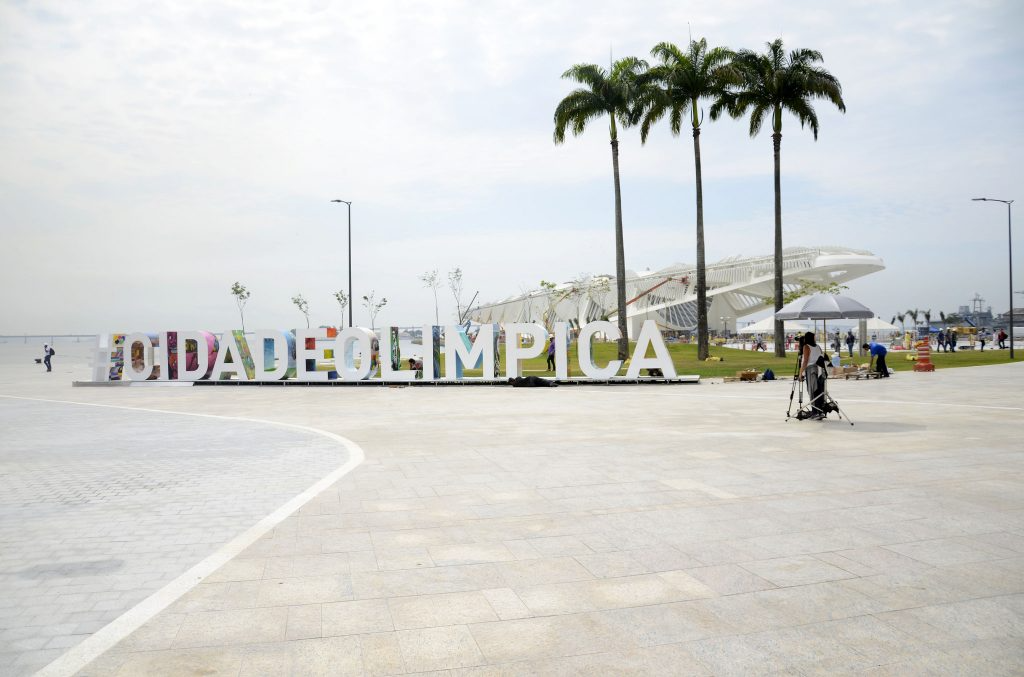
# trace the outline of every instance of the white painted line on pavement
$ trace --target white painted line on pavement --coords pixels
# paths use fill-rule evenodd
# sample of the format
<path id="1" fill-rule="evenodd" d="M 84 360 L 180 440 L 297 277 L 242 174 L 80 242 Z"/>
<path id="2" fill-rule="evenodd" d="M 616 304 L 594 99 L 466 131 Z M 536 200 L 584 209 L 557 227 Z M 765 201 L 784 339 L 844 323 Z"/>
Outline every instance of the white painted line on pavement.
<path id="1" fill-rule="evenodd" d="M 841 396 L 843 403 L 848 402 L 879 404 L 908 405 L 985 409 L 989 410 L 1012 411 L 1024 411 L 1024 407 L 1020 407 L 989 405 L 982 405 L 962 403 L 949 403 L 926 401 L 906 401 L 900 400 L 866 399 Z M 680 392 L 675 394 L 682 397 L 705 399 L 726 399 L 749 400 L 783 401 L 787 398 L 780 396 L 734 395 L 709 394 L 688 392 L 684 393 Z M 635 393 L 635 395 L 655 396 L 660 399 L 664 398 L 664 391 L 657 393 Z M 612 394 L 605 389 L 595 390 L 586 392 L 601 392 Z M 616 395 L 621 397 L 621 391 Z"/>
<path id="2" fill-rule="evenodd" d="M 235 538 L 107 625 L 75 646 L 36 673 L 36 677 L 63 677 L 75 674 L 173 603 L 320 493 L 349 473 L 365 460 L 365 453 L 359 445 L 337 434 L 311 427 L 268 420 L 103 404 L 3 395 L 2 398 L 51 403 L 76 405 L 257 423 L 309 432 L 326 437 L 338 443 L 348 451 L 349 458 L 347 462 L 286 503 Z"/>

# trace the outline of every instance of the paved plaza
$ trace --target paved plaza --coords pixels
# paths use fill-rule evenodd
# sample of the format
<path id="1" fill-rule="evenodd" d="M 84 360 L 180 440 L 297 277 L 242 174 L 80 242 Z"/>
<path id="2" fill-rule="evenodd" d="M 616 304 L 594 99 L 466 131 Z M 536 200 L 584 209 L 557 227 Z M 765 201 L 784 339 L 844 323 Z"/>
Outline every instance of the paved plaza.
<path id="1" fill-rule="evenodd" d="M 15 494 L 4 498 L 0 567 L 0 643 L 6 660 L 55 658 L 52 674 L 115 675 L 623 675 L 1020 675 L 1024 669 L 1024 373 L 1022 365 L 905 373 L 877 382 L 832 382 L 832 393 L 856 423 L 784 421 L 790 383 L 554 388 L 70 388 L 72 378 L 85 378 L 84 350 L 60 350 L 53 375 L 44 373 L 19 349 L 0 345 L 0 396 L 0 411 L 0 481 Z M 102 599 L 83 612 L 75 606 L 104 591 L 70 589 L 102 581 L 137 596 L 174 577 L 344 463 L 352 452 L 337 439 L 360 447 L 366 459 L 205 578 L 161 599 L 160 610 L 137 628 L 121 620 L 122 636 L 98 629 L 101 615 L 70 628 L 60 615 L 108 611 Z M 50 624 L 18 590 L 35 586 L 56 615 Z M 259 421 L 305 426 L 306 432 Z"/>

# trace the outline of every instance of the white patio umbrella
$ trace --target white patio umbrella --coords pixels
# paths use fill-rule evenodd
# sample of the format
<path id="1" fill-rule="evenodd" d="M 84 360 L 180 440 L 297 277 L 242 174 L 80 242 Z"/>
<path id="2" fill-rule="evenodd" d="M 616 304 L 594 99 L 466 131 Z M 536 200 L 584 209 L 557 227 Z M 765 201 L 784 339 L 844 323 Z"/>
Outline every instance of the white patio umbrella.
<path id="1" fill-rule="evenodd" d="M 823 331 L 827 337 L 827 320 L 844 319 L 870 319 L 874 317 L 874 313 L 860 302 L 846 296 L 831 294 L 816 294 L 802 297 L 786 305 L 774 314 L 776 320 L 823 320 Z"/>

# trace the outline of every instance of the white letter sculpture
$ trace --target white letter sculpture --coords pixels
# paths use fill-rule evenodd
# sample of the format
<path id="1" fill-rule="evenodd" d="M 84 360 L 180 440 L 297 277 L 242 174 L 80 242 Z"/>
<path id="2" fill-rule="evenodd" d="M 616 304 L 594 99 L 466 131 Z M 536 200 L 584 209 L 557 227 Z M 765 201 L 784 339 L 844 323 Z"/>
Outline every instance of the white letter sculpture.
<path id="1" fill-rule="evenodd" d="M 348 327 L 339 333 L 335 340 L 334 350 L 336 371 L 342 381 L 358 381 L 367 379 L 370 375 L 371 365 L 371 334 L 368 330 L 358 327 Z M 355 368 L 354 348 L 357 343 L 360 356 L 360 366 Z"/>
<path id="2" fill-rule="evenodd" d="M 145 333 L 130 333 L 126 338 L 124 345 L 125 364 L 123 372 L 127 380 L 136 381 L 146 381 L 152 374 L 154 366 L 152 339 Z M 140 371 L 136 371 L 132 358 L 133 349 L 136 343 L 142 344 L 143 367 Z"/>
<path id="3" fill-rule="evenodd" d="M 541 354 L 546 346 L 547 330 L 542 326 L 535 323 L 510 323 L 505 325 L 506 339 L 506 374 L 508 378 L 520 377 L 519 360 L 535 357 Z M 518 344 L 518 334 L 530 335 L 533 339 L 533 346 L 520 348 Z"/>
<path id="4" fill-rule="evenodd" d="M 383 381 L 398 382 L 405 382 L 415 380 L 416 370 L 394 370 L 391 359 L 394 348 L 392 345 L 392 332 L 389 327 L 382 331 L 383 343 L 381 353 L 382 357 L 381 362 L 381 377 Z"/>
<path id="5" fill-rule="evenodd" d="M 240 381 L 249 381 L 241 356 L 241 351 L 231 331 L 225 331 L 221 338 L 217 355 L 211 376 L 212 380 L 226 380 L 223 374 L 234 375 Z M 226 361 L 230 355 L 231 362 Z"/>
<path id="6" fill-rule="evenodd" d="M 458 360 L 472 369 L 482 359 L 483 378 L 492 379 L 496 377 L 494 371 L 493 338 L 493 325 L 481 325 L 471 348 L 467 348 L 462 339 L 459 325 L 449 325 L 446 329 L 445 356 L 445 374 L 447 379 L 455 379 L 456 375 Z"/>
<path id="7" fill-rule="evenodd" d="M 610 379 L 617 374 L 622 364 L 621 360 L 612 360 L 605 368 L 599 368 L 592 362 L 591 341 L 594 334 L 601 333 L 606 334 L 610 340 L 616 340 L 621 336 L 617 326 L 609 321 L 596 321 L 589 323 L 582 328 L 577 340 L 580 368 L 585 376 L 595 379 Z"/>
<path id="8" fill-rule="evenodd" d="M 659 369 L 666 378 L 676 378 L 677 374 L 666 346 L 654 320 L 645 320 L 637 340 L 632 359 L 627 371 L 626 378 L 633 379 L 637 378 L 642 369 Z M 651 358 L 645 357 L 648 345 L 653 348 L 655 356 Z"/>
<path id="9" fill-rule="evenodd" d="M 288 342 L 287 337 L 283 331 L 273 330 L 259 330 L 254 333 L 253 348 L 251 352 L 254 364 L 255 375 L 254 380 L 263 382 L 280 380 L 286 376 L 289 367 Z M 272 368 L 267 370 L 266 341 L 272 341 Z"/>
<path id="10" fill-rule="evenodd" d="M 296 329 L 296 368 L 297 380 L 304 381 L 328 381 L 328 372 L 317 371 L 317 363 L 326 362 L 325 352 L 328 347 L 326 328 L 320 327 L 316 328 Z M 306 339 L 314 339 L 314 348 L 306 349 Z M 307 362 L 312 361 L 311 369 Z"/>

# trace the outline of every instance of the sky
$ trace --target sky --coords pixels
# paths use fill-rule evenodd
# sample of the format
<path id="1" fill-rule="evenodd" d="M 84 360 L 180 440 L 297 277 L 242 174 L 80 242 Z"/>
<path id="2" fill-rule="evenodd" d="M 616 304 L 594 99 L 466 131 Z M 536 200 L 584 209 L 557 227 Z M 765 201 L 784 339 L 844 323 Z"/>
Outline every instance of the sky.
<path id="1" fill-rule="evenodd" d="M 954 311 L 979 293 L 997 314 L 1008 308 L 1006 207 L 970 201 L 977 196 L 1024 200 L 1024 50 L 1020 36 L 1024 3 L 1001 1 L 857 2 L 515 2 L 222 2 L 31 2 L 0 0 L 0 335 L 237 328 L 241 322 L 229 288 L 238 280 L 250 289 L 246 328 L 305 326 L 290 298 L 305 296 L 313 325 L 340 323 L 340 310 L 331 293 L 347 287 L 347 212 L 334 198 L 352 201 L 352 250 L 356 324 L 370 325 L 362 295 L 388 299 L 375 324 L 420 325 L 434 321 L 434 295 L 418 278 L 426 271 L 462 269 L 466 300 L 495 301 L 551 281 L 614 271 L 614 202 L 608 128 L 602 120 L 558 146 L 552 142 L 554 108 L 574 86 L 560 77 L 569 66 L 631 55 L 647 58 L 655 43 L 705 37 L 710 45 L 759 50 L 779 36 L 788 48 L 816 48 L 843 86 L 846 114 L 823 102 L 817 105 L 821 129 L 817 140 L 792 117 L 783 119 L 782 191 L 784 246 L 839 245 L 869 250 L 884 259 L 887 270 L 850 282 L 848 293 L 886 318 L 909 308 Z M 641 271 L 695 260 L 694 165 L 690 136 L 672 137 L 664 124 L 642 146 L 635 128 L 620 133 L 626 266 Z M 770 133 L 750 139 L 745 120 L 705 120 L 701 133 L 707 260 L 771 254 L 773 246 L 772 150 Z M 454 320 L 455 301 L 445 283 L 437 292 L 441 322 Z M 1016 290 L 1024 291 L 1024 261 L 1016 255 Z"/>

